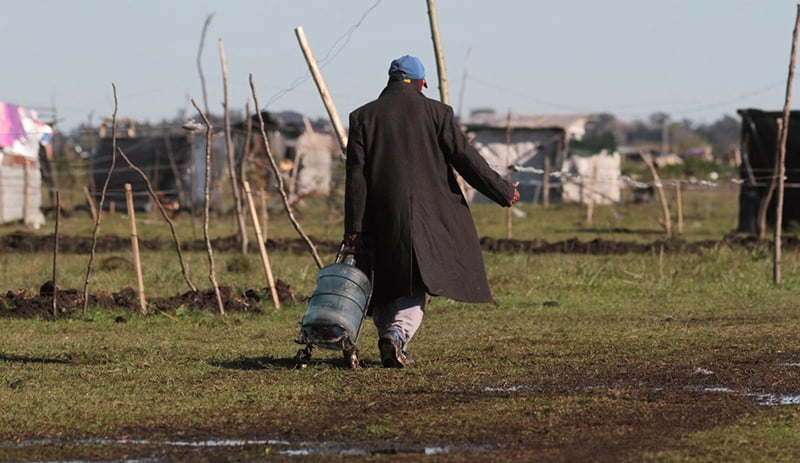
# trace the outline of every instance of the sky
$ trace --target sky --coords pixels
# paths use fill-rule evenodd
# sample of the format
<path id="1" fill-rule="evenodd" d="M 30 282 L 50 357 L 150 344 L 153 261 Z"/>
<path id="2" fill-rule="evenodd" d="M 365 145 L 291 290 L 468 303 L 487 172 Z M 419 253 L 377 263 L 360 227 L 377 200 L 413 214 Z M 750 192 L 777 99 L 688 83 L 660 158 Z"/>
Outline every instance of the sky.
<path id="1" fill-rule="evenodd" d="M 424 91 L 429 98 L 441 99 L 427 0 L 112 0 L 0 0 L 4 37 L 0 101 L 38 109 L 44 120 L 54 107 L 59 130 L 66 131 L 113 116 L 116 102 L 117 117 L 155 123 L 182 115 L 200 121 L 192 101 L 202 108 L 204 103 L 200 72 L 204 74 L 211 113 L 223 114 L 224 89 L 220 49 L 225 51 L 230 109 L 243 113 L 246 105 L 255 108 L 250 79 L 262 110 L 297 111 L 313 118 L 328 117 L 295 34 L 298 26 L 304 31 L 341 120 L 346 125 L 348 112 L 377 97 L 385 84 L 390 60 L 406 54 L 418 56 L 425 65 L 429 88 Z M 450 102 L 457 114 L 466 117 L 474 109 L 492 108 L 499 113 L 612 113 L 624 121 L 645 120 L 655 112 L 667 113 L 671 120 L 711 123 L 742 108 L 782 110 L 786 96 L 792 39 L 798 8 L 797 0 L 435 0 Z M 200 51 L 204 23 L 210 14 L 211 19 Z M 790 106 L 800 108 L 800 95 Z"/>

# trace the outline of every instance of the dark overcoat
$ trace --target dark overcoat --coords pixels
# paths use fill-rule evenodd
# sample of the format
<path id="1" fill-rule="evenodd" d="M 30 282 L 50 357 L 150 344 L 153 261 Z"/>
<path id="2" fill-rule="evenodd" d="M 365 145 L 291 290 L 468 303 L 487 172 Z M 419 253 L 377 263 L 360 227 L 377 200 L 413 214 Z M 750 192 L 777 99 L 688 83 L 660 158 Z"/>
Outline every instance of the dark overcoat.
<path id="1" fill-rule="evenodd" d="M 474 188 L 501 205 L 509 207 L 515 188 L 489 166 L 456 125 L 451 107 L 426 97 L 411 84 L 400 81 L 390 81 L 377 99 L 350 113 L 346 165 L 345 234 L 360 233 L 372 246 L 373 291 L 372 305 L 387 303 L 398 297 L 418 293 L 419 280 L 414 278 L 416 265 L 427 293 L 466 302 L 491 302 L 492 298 L 486 275 L 479 241 L 470 210 L 453 173 L 453 168 Z"/>

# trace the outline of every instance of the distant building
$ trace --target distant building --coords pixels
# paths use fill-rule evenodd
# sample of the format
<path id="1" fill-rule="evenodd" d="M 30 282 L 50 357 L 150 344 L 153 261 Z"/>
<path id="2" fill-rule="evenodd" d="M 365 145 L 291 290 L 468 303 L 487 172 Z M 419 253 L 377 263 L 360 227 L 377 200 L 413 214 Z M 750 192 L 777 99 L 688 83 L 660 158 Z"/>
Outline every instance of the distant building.
<path id="1" fill-rule="evenodd" d="M 265 129 L 270 145 L 270 150 L 277 162 L 284 178 L 285 187 L 292 198 L 329 194 L 331 190 L 333 171 L 333 160 L 341 151 L 330 124 L 323 120 L 312 121 L 307 117 L 299 113 L 290 111 L 276 112 L 263 111 L 261 115 L 265 125 Z M 248 120 L 238 124 L 236 132 L 237 146 L 241 146 L 246 154 L 255 158 L 267 159 L 258 115 L 254 115 L 250 120 L 250 143 L 245 149 Z M 263 173 L 268 177 L 272 177 L 271 169 L 265 169 Z"/>
<path id="2" fill-rule="evenodd" d="M 206 150 L 206 139 L 205 126 L 201 125 L 184 127 L 180 126 L 142 124 L 132 119 L 118 119 L 116 128 L 112 126 L 111 120 L 105 119 L 99 129 L 99 147 L 92 159 L 93 200 L 99 205 L 104 186 L 108 180 L 102 208 L 120 210 L 125 208 L 125 184 L 131 184 L 135 210 L 150 211 L 154 207 L 144 178 L 134 169 L 130 167 L 118 153 L 114 156 L 113 146 L 115 141 L 118 149 L 139 169 L 145 174 L 161 202 L 169 209 L 201 209 L 204 201 Z M 212 137 L 212 148 L 216 155 L 215 178 L 225 158 L 225 135 L 217 130 Z"/>
<path id="3" fill-rule="evenodd" d="M 200 209 L 205 201 L 205 181 L 207 136 L 205 125 L 192 121 L 180 126 L 143 124 L 131 119 L 118 119 L 115 131 L 117 147 L 147 176 L 160 201 L 170 209 Z M 291 112 L 274 113 L 262 112 L 271 150 L 284 179 L 284 186 L 293 199 L 304 196 L 318 194 L 324 195 L 330 193 L 334 145 L 332 136 L 300 114 Z M 105 120 L 99 130 L 100 141 L 98 152 L 93 158 L 94 200 L 99 201 L 107 175 L 111 172 L 103 208 L 119 208 L 125 205 L 124 184 L 130 182 L 134 195 L 134 207 L 138 210 L 150 211 L 154 207 L 144 179 L 119 156 L 114 162 L 111 120 Z M 254 188 L 275 186 L 274 177 L 266 156 L 258 114 L 249 119 L 231 125 L 234 162 L 240 182 L 243 159 L 252 177 L 247 179 Z M 209 188 L 211 208 L 220 212 L 223 207 L 221 193 L 231 189 L 227 174 L 229 168 L 224 126 L 213 123 L 210 176 L 213 183 Z"/>
<path id="4" fill-rule="evenodd" d="M 680 157 L 684 159 L 691 158 L 696 158 L 701 159 L 705 161 L 714 162 L 713 150 L 711 146 L 705 145 L 707 146 L 701 146 L 690 148 L 684 150 L 680 153 Z"/>
<path id="5" fill-rule="evenodd" d="M 550 175 L 561 171 L 566 158 L 571 140 L 580 140 L 586 132 L 586 125 L 590 118 L 589 114 L 547 114 L 543 115 L 521 114 L 499 114 L 489 110 L 474 111 L 468 119 L 462 122 L 472 140 L 472 143 L 495 171 L 511 180 L 520 182 L 519 189 L 522 201 L 544 203 L 561 201 L 562 197 L 562 187 L 559 177 Z M 473 189 L 469 188 L 467 195 L 478 200 L 484 200 L 482 195 L 476 195 Z"/>

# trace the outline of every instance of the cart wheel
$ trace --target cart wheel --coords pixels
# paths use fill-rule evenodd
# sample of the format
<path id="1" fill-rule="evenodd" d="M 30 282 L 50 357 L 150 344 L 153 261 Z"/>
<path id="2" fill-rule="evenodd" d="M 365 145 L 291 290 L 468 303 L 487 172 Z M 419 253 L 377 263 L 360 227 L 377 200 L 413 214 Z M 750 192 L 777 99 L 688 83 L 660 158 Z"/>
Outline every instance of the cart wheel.
<path id="1" fill-rule="evenodd" d="M 311 350 L 307 347 L 298 351 L 295 357 L 295 369 L 305 369 L 310 361 L 311 357 Z"/>
<path id="2" fill-rule="evenodd" d="M 357 348 L 353 347 L 352 349 L 346 350 L 348 349 L 343 350 L 343 356 L 347 365 L 351 369 L 358 369 L 360 366 L 360 362 Z"/>

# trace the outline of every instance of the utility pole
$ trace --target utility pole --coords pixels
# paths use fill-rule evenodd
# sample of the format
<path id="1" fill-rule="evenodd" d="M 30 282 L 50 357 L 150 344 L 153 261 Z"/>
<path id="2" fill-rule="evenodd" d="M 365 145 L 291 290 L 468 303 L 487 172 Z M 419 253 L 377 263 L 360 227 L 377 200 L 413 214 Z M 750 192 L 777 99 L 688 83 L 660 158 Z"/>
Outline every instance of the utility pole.
<path id="1" fill-rule="evenodd" d="M 459 96 L 458 109 L 457 114 L 459 121 L 463 121 L 463 104 L 465 89 L 467 84 L 468 72 L 468 68 L 469 60 L 471 52 L 471 46 L 467 50 L 464 63 L 464 70 L 462 80 L 462 84 L 459 92 Z"/>
<path id="2" fill-rule="evenodd" d="M 448 86 L 447 82 L 445 62 L 440 37 L 438 23 L 438 17 L 436 9 L 435 0 L 427 0 L 429 18 L 436 59 L 438 77 L 439 81 L 440 99 L 442 103 L 450 105 Z"/>

